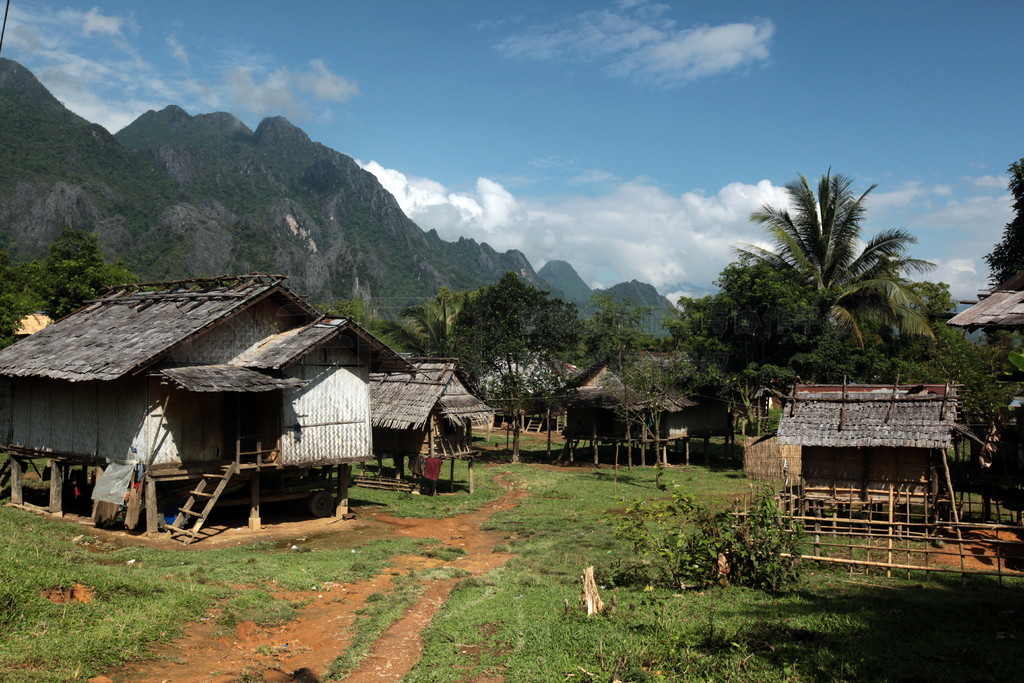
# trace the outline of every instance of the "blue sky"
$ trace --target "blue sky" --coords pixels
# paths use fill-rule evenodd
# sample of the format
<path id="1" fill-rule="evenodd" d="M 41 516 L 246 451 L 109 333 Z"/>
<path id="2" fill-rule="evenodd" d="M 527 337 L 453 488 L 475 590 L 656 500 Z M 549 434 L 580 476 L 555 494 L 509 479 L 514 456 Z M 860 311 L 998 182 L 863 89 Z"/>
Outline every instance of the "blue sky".
<path id="1" fill-rule="evenodd" d="M 284 115 L 323 144 L 351 156 L 379 177 L 414 221 L 446 238 L 473 237 L 499 249 L 520 248 L 538 268 L 549 259 L 567 259 L 592 286 L 636 278 L 652 283 L 669 296 L 702 290 L 733 257 L 732 246 L 763 239 L 746 217 L 763 203 L 784 203 L 783 186 L 801 173 L 813 180 L 830 168 L 853 177 L 859 190 L 874 184 L 865 233 L 903 226 L 920 238 L 913 255 L 938 264 L 930 279 L 949 282 L 958 297 L 972 297 L 989 279 L 983 259 L 1012 217 L 1005 167 L 1024 155 L 1024 99 L 1017 50 L 1024 3 L 1009 1 L 810 3 L 476 0 L 472 2 L 410 1 L 338 2 L 51 2 L 13 0 L 2 55 L 26 65 L 68 108 L 114 132 L 148 110 L 176 104 L 193 114 L 228 110 L 253 128 L 264 116 Z"/>

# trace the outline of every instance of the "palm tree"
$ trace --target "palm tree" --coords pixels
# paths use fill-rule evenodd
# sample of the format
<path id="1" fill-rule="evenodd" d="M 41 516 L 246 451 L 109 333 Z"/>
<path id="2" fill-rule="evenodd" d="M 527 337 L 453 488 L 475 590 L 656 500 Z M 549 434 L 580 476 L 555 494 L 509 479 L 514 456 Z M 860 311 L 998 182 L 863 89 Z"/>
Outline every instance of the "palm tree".
<path id="1" fill-rule="evenodd" d="M 453 355 L 454 345 L 454 322 L 468 295 L 466 292 L 453 292 L 442 286 L 436 296 L 422 303 L 403 308 L 400 321 L 389 321 L 384 324 L 382 334 L 390 344 L 402 351 L 424 357 L 449 357 Z"/>
<path id="2" fill-rule="evenodd" d="M 794 276 L 824 295 L 829 306 L 828 317 L 852 334 L 863 347 L 861 324 L 872 321 L 895 327 L 901 333 L 931 336 L 932 332 L 920 301 L 903 275 L 907 271 L 926 272 L 934 267 L 933 263 L 907 257 L 908 247 L 916 243 L 916 237 L 901 229 L 885 229 L 863 244 L 860 239 L 866 199 L 874 184 L 858 197 L 851 189 L 852 179 L 829 170 L 819 181 L 816 195 L 803 175 L 786 186 L 793 210 L 765 205 L 750 217 L 751 221 L 764 225 L 776 247 L 774 251 L 750 245 L 738 248 L 739 252 Z"/>

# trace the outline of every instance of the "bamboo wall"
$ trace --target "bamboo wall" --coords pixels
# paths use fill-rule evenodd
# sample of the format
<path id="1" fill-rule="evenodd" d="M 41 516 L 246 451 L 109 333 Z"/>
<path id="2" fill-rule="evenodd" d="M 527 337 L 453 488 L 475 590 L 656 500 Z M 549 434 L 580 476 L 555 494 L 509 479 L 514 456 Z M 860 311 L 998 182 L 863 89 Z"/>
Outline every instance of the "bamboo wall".
<path id="1" fill-rule="evenodd" d="M 145 378 L 134 377 L 112 382 L 93 381 L 76 383 L 38 378 L 11 378 L 15 399 L 12 403 L 8 444 L 16 447 L 89 459 L 128 460 L 148 451 L 149 441 L 144 425 L 147 413 L 147 387 Z"/>
<path id="2" fill-rule="evenodd" d="M 788 468 L 790 482 L 795 483 L 799 481 L 802 464 L 801 459 L 801 447 L 793 445 L 779 445 L 776 438 L 774 436 L 765 438 L 755 437 L 747 437 L 744 446 L 744 473 L 748 478 L 762 481 L 785 482 L 786 478 L 786 468 Z"/>
<path id="3" fill-rule="evenodd" d="M 289 329 L 296 324 L 293 316 L 284 315 L 281 306 L 267 298 L 216 325 L 206 332 L 176 348 L 171 354 L 171 359 L 176 363 L 184 365 L 196 365 L 225 363 L 272 336 Z"/>
<path id="4" fill-rule="evenodd" d="M 10 379 L 0 376 L 0 443 L 6 442 L 9 439 L 12 426 L 12 383 Z"/>
<path id="5" fill-rule="evenodd" d="M 291 366 L 286 372 L 291 376 L 310 381 L 307 386 L 284 391 L 284 408 L 282 417 L 281 462 L 286 465 L 319 464 L 332 464 L 372 458 L 372 446 L 368 389 L 369 371 L 365 365 L 361 365 L 351 350 L 339 347 L 324 347 L 308 354 L 301 363 Z"/>
<path id="6" fill-rule="evenodd" d="M 234 458 L 234 453 L 227 447 L 224 433 L 224 394 L 212 392 L 208 393 L 187 392 L 162 383 L 158 378 L 149 378 L 149 410 L 146 417 L 147 459 L 152 455 L 154 465 L 172 465 Z"/>
<path id="7" fill-rule="evenodd" d="M 881 502 L 888 500 L 890 485 L 896 492 L 912 496 L 923 497 L 929 492 L 933 475 L 930 460 L 931 449 L 921 448 L 871 447 L 808 447 L 803 448 L 802 472 L 805 498 L 841 499 L 856 498 Z"/>

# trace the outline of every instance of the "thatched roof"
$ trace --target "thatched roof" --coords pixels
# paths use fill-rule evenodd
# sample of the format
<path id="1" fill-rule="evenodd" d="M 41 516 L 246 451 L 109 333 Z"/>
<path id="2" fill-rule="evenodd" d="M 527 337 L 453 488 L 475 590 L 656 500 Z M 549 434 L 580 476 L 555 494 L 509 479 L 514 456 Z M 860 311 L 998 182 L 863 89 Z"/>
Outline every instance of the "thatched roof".
<path id="1" fill-rule="evenodd" d="M 947 324 L 972 330 L 981 329 L 1024 329 L 1024 271 L 1010 280 L 995 287 L 977 303 L 949 319 Z"/>
<path id="2" fill-rule="evenodd" d="M 837 386 L 798 386 L 784 407 L 777 433 L 779 445 L 846 447 L 878 446 L 946 449 L 951 445 L 953 433 L 965 429 L 957 423 L 959 400 L 954 388 L 941 385 L 898 386 L 863 385 Z"/>
<path id="3" fill-rule="evenodd" d="M 471 391 L 469 381 L 453 360 L 439 359 L 412 360 L 415 373 L 372 373 L 370 379 L 371 420 L 374 426 L 395 429 L 423 429 L 436 405 L 447 420 L 460 425 L 466 418 L 477 424 L 487 424 L 493 417 L 493 410 Z"/>
<path id="4" fill-rule="evenodd" d="M 615 409 L 624 406 L 631 410 L 642 410 L 645 406 L 646 397 L 624 384 L 621 378 L 607 361 L 595 364 L 579 375 L 576 380 L 576 395 L 568 404 L 573 407 Z M 676 412 L 699 405 L 699 401 L 678 392 L 671 392 L 658 400 L 668 412 Z M 663 352 L 641 351 L 642 360 L 658 364 L 689 362 L 686 358 L 677 353 Z"/>

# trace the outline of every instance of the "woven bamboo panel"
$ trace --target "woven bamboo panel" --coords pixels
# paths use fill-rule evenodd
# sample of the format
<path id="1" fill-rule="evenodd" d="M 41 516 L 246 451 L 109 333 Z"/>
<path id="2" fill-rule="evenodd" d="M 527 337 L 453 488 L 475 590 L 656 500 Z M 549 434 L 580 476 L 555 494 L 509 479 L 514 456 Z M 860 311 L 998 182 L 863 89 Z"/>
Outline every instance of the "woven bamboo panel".
<path id="1" fill-rule="evenodd" d="M 744 473 L 749 478 L 762 481 L 785 482 L 787 470 L 790 482 L 795 482 L 799 480 L 801 469 L 801 448 L 797 446 L 779 444 L 775 437 L 747 437 L 744 446 Z"/>

